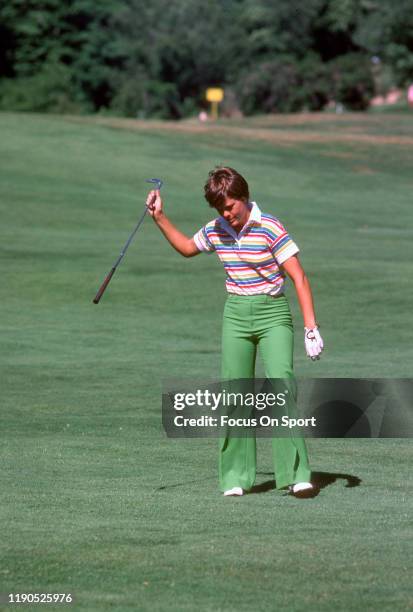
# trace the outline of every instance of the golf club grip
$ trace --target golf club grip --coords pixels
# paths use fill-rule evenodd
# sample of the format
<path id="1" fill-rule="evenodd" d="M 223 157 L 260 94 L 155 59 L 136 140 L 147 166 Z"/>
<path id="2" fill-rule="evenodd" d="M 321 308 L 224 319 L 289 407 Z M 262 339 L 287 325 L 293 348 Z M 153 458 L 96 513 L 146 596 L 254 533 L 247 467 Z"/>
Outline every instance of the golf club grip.
<path id="1" fill-rule="evenodd" d="M 93 301 L 94 304 L 98 304 L 103 294 L 113 275 L 116 269 L 117 268 L 113 267 L 104 280 L 97 293 Z"/>

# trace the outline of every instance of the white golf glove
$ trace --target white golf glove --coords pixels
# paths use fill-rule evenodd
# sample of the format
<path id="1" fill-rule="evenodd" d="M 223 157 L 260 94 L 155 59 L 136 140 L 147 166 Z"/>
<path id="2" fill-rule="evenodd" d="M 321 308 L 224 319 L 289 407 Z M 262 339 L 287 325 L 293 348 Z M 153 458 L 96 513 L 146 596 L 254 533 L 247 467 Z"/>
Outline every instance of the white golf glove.
<path id="1" fill-rule="evenodd" d="M 324 345 L 322 338 L 318 330 L 317 325 L 313 328 L 304 327 L 305 336 L 304 340 L 306 353 L 312 360 L 316 360 L 320 358 L 320 355 L 323 349 Z"/>

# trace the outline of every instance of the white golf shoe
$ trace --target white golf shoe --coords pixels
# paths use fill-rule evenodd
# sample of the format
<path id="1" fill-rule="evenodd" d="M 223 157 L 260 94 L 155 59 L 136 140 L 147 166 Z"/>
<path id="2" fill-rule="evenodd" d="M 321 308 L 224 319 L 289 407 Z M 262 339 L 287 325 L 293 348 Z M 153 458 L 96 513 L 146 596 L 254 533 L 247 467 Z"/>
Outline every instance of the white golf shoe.
<path id="1" fill-rule="evenodd" d="M 315 490 L 313 485 L 309 482 L 300 482 L 289 486 L 289 492 L 293 495 L 297 497 L 311 497 L 314 493 Z"/>
<path id="2" fill-rule="evenodd" d="M 226 496 L 242 496 L 244 493 L 243 489 L 240 487 L 235 487 L 231 489 L 225 491 L 223 495 Z"/>

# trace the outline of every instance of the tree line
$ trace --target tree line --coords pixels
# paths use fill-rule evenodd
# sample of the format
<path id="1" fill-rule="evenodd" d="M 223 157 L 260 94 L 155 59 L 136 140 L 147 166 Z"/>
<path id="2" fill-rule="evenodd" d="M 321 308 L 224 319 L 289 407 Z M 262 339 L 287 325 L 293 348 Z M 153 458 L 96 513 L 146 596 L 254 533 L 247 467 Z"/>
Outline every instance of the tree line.
<path id="1" fill-rule="evenodd" d="M 206 105 L 204 96 L 206 87 L 221 86 L 225 88 L 224 110 L 229 113 L 238 110 L 245 114 L 322 109 L 332 100 L 354 110 L 366 109 L 373 94 L 384 94 L 391 86 L 404 87 L 413 81 L 413 15 L 411 0 L 150 0 L 38 0 L 0 0 L 0 109 L 54 112 L 86 112 L 105 111 L 133 117 L 181 118 L 195 113 Z"/>

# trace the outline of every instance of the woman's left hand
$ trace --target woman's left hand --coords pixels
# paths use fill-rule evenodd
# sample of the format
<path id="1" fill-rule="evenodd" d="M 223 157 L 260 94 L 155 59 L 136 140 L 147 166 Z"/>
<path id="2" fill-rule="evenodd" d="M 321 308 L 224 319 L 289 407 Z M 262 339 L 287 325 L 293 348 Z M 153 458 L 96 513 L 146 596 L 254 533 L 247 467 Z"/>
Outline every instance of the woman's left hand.
<path id="1" fill-rule="evenodd" d="M 318 330 L 317 325 L 313 328 L 304 327 L 305 335 L 304 342 L 307 356 L 313 360 L 317 360 L 320 359 L 321 352 L 323 351 L 324 345 L 322 338 Z"/>

